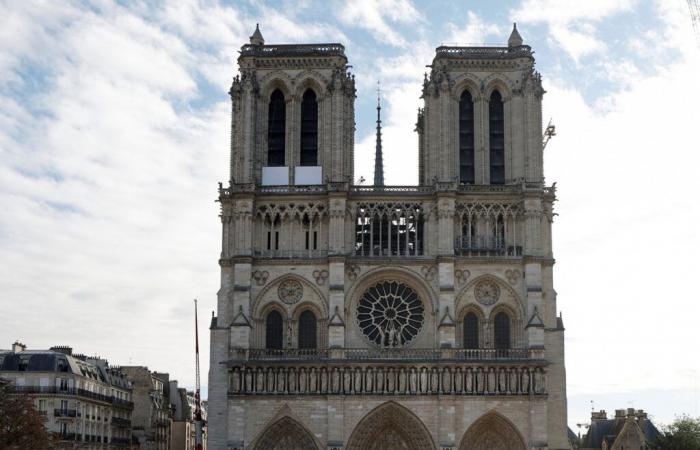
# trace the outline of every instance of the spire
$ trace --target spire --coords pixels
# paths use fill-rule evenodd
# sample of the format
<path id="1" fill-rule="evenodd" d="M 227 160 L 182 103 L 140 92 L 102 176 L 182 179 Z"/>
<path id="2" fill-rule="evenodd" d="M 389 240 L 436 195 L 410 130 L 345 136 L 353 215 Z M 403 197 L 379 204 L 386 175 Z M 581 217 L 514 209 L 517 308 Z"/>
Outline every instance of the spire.
<path id="1" fill-rule="evenodd" d="M 256 23 L 256 28 L 252 36 L 250 36 L 250 44 L 255 45 L 264 45 L 264 39 L 259 29 L 259 24 Z"/>
<path id="2" fill-rule="evenodd" d="M 523 40 L 517 29 L 517 26 L 515 22 L 513 25 L 513 30 L 508 40 L 508 47 L 515 47 L 523 45 Z"/>
<path id="3" fill-rule="evenodd" d="M 380 93 L 379 80 L 377 83 L 377 118 L 375 158 L 374 181 L 374 186 L 384 186 L 383 158 L 382 154 L 381 131 L 381 119 L 380 115 L 381 111 L 380 98 Z"/>

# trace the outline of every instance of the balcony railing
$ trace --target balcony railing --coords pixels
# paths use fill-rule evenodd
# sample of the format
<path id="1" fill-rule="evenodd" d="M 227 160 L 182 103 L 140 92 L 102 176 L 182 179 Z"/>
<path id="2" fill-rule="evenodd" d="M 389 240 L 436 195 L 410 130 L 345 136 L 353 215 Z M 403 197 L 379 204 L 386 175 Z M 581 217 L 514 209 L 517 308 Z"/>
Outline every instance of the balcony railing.
<path id="1" fill-rule="evenodd" d="M 132 420 L 119 417 L 112 417 L 111 422 L 114 425 L 122 427 L 130 427 L 131 425 L 131 421 Z"/>
<path id="2" fill-rule="evenodd" d="M 88 391 L 84 389 L 68 388 L 61 388 L 53 386 L 12 386 L 12 390 L 16 393 L 37 395 L 53 395 L 76 396 L 102 402 L 109 403 L 129 409 L 133 409 L 133 402 L 126 401 L 118 398 Z"/>
<path id="3" fill-rule="evenodd" d="M 76 434 L 74 433 L 59 433 L 58 436 L 60 440 L 65 441 L 75 441 L 76 439 Z"/>
<path id="4" fill-rule="evenodd" d="M 462 236 L 458 236 L 455 240 L 455 254 L 460 256 L 481 257 L 518 257 L 522 256 L 522 246 L 507 244 L 494 238 L 490 238 Z"/>
<path id="5" fill-rule="evenodd" d="M 75 409 L 54 409 L 54 417 L 69 418 L 75 418 L 77 414 Z"/>
<path id="6" fill-rule="evenodd" d="M 302 258 L 323 258 L 328 256 L 328 250 L 283 250 L 254 250 L 254 256 L 258 258 L 279 258 L 283 259 Z"/>
<path id="7" fill-rule="evenodd" d="M 341 349 L 237 349 L 232 351 L 232 362 L 244 360 L 251 361 L 285 362 L 330 360 L 363 361 L 371 362 L 376 361 L 510 361 L 544 360 L 544 349 L 456 349 L 452 348 L 438 349 L 399 349 L 343 348 Z"/>

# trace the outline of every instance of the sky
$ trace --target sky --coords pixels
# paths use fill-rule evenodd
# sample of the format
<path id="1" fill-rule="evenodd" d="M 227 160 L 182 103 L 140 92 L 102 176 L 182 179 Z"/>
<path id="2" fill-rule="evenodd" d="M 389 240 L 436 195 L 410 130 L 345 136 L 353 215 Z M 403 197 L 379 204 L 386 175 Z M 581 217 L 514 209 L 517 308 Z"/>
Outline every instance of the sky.
<path id="1" fill-rule="evenodd" d="M 700 416 L 699 296 L 694 285 L 700 267 L 699 208 L 700 38 L 695 39 L 686 0 L 520 0 L 502 1 L 335 0 L 110 2 L 103 0 L 72 2 L 0 0 L 0 349 L 19 339 L 33 349 L 69 344 L 77 352 L 105 357 L 114 365 L 147 365 L 150 369 L 168 372 L 184 386 L 194 386 L 193 298 L 199 298 L 203 373 L 208 370 L 208 325 L 219 284 L 220 223 L 218 218 L 217 183 L 228 179 L 230 105 L 227 91 L 237 70 L 237 52 L 259 24 L 267 43 L 342 42 L 357 80 L 355 177 L 372 178 L 376 81 L 382 82 L 384 162 L 387 185 L 417 183 L 417 135 L 413 132 L 425 68 L 439 44 L 505 44 L 514 22 L 535 53 L 545 89 L 544 117 L 556 125 L 557 133 L 545 150 L 546 183 L 558 183 L 554 228 L 555 286 L 566 329 L 569 422 L 573 428 L 590 420 L 590 409 L 644 408 L 662 425 L 682 413 Z"/>

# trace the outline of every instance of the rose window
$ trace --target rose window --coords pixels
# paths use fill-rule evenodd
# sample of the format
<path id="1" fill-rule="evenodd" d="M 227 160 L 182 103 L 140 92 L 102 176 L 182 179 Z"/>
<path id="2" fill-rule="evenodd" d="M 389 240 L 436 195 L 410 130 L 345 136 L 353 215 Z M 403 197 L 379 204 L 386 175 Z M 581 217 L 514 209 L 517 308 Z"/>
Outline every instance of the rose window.
<path id="1" fill-rule="evenodd" d="M 376 345 L 383 347 L 400 347 L 412 341 L 422 328 L 424 317 L 424 308 L 421 300 L 413 289 L 402 283 L 394 281 L 383 281 L 374 285 L 365 291 L 360 300 L 357 309 L 357 318 L 359 326 L 365 336 Z"/>

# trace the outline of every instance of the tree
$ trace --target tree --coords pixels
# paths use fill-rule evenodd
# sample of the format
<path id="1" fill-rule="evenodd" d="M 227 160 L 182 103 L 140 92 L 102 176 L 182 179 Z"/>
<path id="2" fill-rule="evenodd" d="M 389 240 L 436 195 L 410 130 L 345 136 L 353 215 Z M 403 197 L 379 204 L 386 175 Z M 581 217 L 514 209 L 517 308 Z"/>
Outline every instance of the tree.
<path id="1" fill-rule="evenodd" d="M 694 418 L 684 415 L 675 420 L 672 424 L 664 428 L 664 432 L 658 437 L 652 448 L 659 450 L 700 450 L 700 418 Z"/>
<path id="2" fill-rule="evenodd" d="M 35 449 L 39 450 L 55 448 L 56 438 L 48 432 L 44 424 L 45 418 L 35 408 L 33 400 L 29 395 L 14 393 L 11 386 L 5 381 L 0 380 L 0 450 L 18 450 Z"/>

